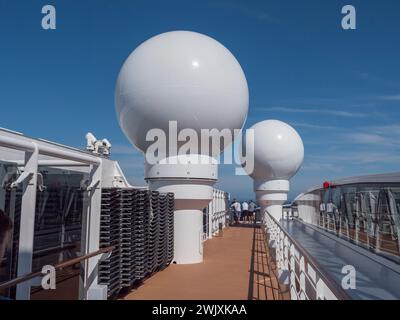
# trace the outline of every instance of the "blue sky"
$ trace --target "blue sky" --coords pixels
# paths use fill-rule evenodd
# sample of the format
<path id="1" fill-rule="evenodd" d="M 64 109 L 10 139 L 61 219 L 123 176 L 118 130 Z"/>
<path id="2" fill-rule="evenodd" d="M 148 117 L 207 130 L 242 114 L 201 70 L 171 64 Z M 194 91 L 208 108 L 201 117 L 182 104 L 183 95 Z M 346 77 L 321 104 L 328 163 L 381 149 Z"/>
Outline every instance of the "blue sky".
<path id="1" fill-rule="evenodd" d="M 303 166 L 292 182 L 291 197 L 309 187 L 329 179 L 371 173 L 399 171 L 400 157 L 400 18 L 400 2 L 395 0 L 369 1 L 327 1 L 315 0 L 293 1 L 125 1 L 119 0 L 41 1 L 0 0 L 0 126 L 73 146 L 84 147 L 86 131 L 90 131 L 100 138 L 107 137 L 113 144 L 113 158 L 119 161 L 129 179 L 137 184 L 143 184 L 143 157 L 130 145 L 118 126 L 114 108 L 114 88 L 117 75 L 124 60 L 133 49 L 151 36 L 170 30 L 189 30 L 204 33 L 223 43 L 237 58 L 245 72 L 250 90 L 250 108 L 246 128 L 263 119 L 277 119 L 287 122 L 296 128 L 302 137 L 305 145 L 305 158 Z M 219 187 L 240 198 L 252 198 L 252 181 L 247 177 L 234 177 L 234 167 L 221 165 Z M 55 5 L 57 12 L 57 30 L 45 32 L 41 27 L 41 7 L 46 4 Z M 357 30 L 345 31 L 341 28 L 341 7 L 347 4 L 355 5 L 357 12 Z"/>

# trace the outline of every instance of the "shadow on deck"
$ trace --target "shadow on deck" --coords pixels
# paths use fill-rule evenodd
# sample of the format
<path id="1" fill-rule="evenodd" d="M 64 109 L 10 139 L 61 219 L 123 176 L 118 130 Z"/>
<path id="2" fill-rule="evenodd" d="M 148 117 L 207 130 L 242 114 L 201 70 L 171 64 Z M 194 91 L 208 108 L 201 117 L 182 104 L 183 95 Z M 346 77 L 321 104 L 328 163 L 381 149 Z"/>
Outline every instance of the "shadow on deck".
<path id="1" fill-rule="evenodd" d="M 261 228 L 255 227 L 253 233 L 252 257 L 251 259 L 249 275 L 249 283 L 248 300 L 281 300 L 288 299 L 288 293 L 281 291 L 282 287 L 278 284 L 276 266 L 271 257 L 266 241 L 265 235 Z"/>

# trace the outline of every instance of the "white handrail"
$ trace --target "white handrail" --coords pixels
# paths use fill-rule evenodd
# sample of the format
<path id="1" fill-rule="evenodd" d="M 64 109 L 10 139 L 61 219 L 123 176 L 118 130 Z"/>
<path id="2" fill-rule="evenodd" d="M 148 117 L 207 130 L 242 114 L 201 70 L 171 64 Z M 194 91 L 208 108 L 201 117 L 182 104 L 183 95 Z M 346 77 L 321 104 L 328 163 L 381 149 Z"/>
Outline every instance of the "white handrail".
<path id="1" fill-rule="evenodd" d="M 35 150 L 35 146 L 33 142 L 30 142 L 13 138 L 11 137 L 1 136 L 0 134 L 0 146 L 6 147 L 7 148 L 16 149 L 22 151 L 28 151 L 32 152 Z"/>
<path id="2" fill-rule="evenodd" d="M 286 274 L 285 281 L 289 286 L 291 299 L 295 300 L 322 299 L 334 300 L 341 299 L 350 299 L 350 297 L 329 275 L 322 271 L 316 260 L 315 260 L 306 252 L 302 246 L 285 231 L 277 220 L 266 210 L 265 212 L 264 229 L 269 235 L 269 240 L 276 252 L 275 257 L 277 267 L 281 276 Z M 313 291 L 313 298 L 308 294 Z"/>
<path id="3" fill-rule="evenodd" d="M 36 147 L 38 148 L 39 154 L 55 157 L 67 160 L 74 161 L 87 164 L 88 165 L 99 165 L 101 162 L 101 158 L 93 156 L 83 153 L 77 151 L 75 152 L 68 150 L 64 150 L 59 147 L 55 147 L 39 141 L 30 141 L 24 138 L 19 135 L 11 136 L 4 136 L 0 135 L 0 145 L 7 148 L 30 152 L 34 152 Z"/>

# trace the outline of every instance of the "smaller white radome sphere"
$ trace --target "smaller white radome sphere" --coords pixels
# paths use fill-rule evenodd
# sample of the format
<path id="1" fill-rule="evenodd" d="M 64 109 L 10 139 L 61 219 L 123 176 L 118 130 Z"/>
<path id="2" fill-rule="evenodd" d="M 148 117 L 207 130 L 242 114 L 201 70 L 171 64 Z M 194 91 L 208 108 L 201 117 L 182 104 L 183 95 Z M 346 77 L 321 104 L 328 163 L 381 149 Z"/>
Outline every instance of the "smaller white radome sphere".
<path id="1" fill-rule="evenodd" d="M 248 152 L 254 152 L 254 168 L 253 172 L 247 172 L 253 179 L 262 180 L 279 180 L 277 179 L 288 180 L 294 176 L 302 164 L 304 156 L 304 146 L 301 138 L 295 129 L 289 125 L 281 121 L 275 120 L 266 120 L 256 124 L 249 129 L 254 129 L 254 144 L 251 143 L 245 147 L 247 155 L 252 154 Z"/>

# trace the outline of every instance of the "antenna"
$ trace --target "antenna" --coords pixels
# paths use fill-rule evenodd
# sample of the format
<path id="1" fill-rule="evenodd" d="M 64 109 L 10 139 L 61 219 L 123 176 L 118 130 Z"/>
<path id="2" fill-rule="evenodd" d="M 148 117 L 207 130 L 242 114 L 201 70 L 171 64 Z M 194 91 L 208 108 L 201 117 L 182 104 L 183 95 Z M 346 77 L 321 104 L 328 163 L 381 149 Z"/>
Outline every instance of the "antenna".
<path id="1" fill-rule="evenodd" d="M 149 189 L 164 192 L 173 192 L 175 196 L 174 231 L 174 262 L 184 264 L 202 262 L 202 211 L 213 198 L 213 187 L 218 177 L 218 164 L 215 159 L 224 148 L 219 148 L 211 154 L 201 154 L 199 140 L 194 139 L 189 142 L 177 141 L 176 134 L 170 134 L 171 120 L 177 132 L 189 128 L 200 138 L 202 129 L 232 130 L 242 128 L 247 115 L 249 99 L 247 82 L 241 66 L 232 54 L 220 42 L 200 33 L 185 31 L 174 31 L 158 35 L 144 42 L 131 53 L 124 63 L 118 76 L 115 93 L 115 101 L 117 117 L 122 130 L 132 144 L 147 156 L 154 141 L 146 141 L 146 136 L 154 128 L 164 133 L 169 145 L 175 144 L 178 149 L 183 146 L 197 147 L 198 151 L 183 155 L 167 150 L 158 155 L 157 161 L 150 161 L 146 156 L 145 177 L 149 184 Z"/>
<path id="2" fill-rule="evenodd" d="M 85 137 L 86 137 L 87 144 L 86 149 L 87 150 L 95 154 L 101 155 L 107 157 L 109 157 L 112 144 L 107 139 L 97 140 L 97 139 L 91 132 L 87 133 Z"/>
<path id="3" fill-rule="evenodd" d="M 267 210 L 279 221 L 282 214 L 282 204 L 287 201 L 287 196 L 289 189 L 289 181 L 298 171 L 303 161 L 304 155 L 304 146 L 301 138 L 297 131 L 289 125 L 281 121 L 275 120 L 266 120 L 255 124 L 252 128 L 254 131 L 254 135 L 252 143 L 246 145 L 246 151 L 251 148 L 254 155 L 254 170 L 251 172 L 246 172 L 254 179 L 254 191 L 256 192 L 257 200 L 263 211 Z"/>

